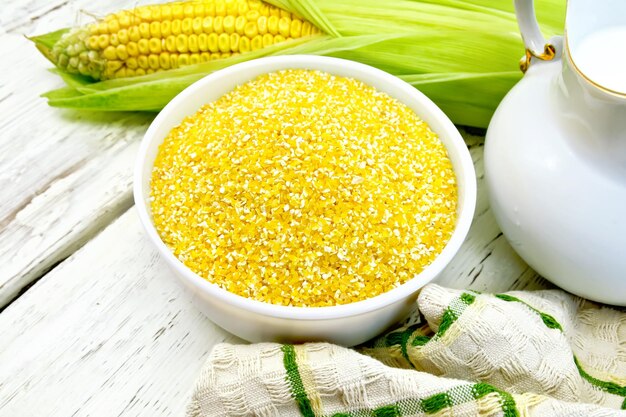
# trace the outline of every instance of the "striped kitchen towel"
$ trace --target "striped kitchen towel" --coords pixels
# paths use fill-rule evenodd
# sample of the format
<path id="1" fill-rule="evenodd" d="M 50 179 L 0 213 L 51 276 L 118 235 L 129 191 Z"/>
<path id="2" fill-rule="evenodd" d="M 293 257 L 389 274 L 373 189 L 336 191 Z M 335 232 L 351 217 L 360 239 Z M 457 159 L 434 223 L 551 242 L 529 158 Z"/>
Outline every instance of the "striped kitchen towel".
<path id="1" fill-rule="evenodd" d="M 432 284 L 422 290 L 418 302 L 424 323 L 395 330 L 363 347 L 358 351 L 325 343 L 312 343 L 300 345 L 263 344 L 241 345 L 220 344 L 215 347 L 197 383 L 188 412 L 189 417 L 254 416 L 262 417 L 283 416 L 324 417 L 497 416 L 577 417 L 626 416 L 626 393 L 626 313 L 589 302 L 557 290 L 488 294 L 448 289 Z"/>

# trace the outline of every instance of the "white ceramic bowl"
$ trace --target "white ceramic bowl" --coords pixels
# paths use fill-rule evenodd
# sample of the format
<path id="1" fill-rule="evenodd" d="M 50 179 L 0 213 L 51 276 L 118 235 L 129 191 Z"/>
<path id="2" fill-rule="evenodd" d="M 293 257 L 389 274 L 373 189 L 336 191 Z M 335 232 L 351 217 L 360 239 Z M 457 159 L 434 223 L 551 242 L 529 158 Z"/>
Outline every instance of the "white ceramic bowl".
<path id="1" fill-rule="evenodd" d="M 232 66 L 209 75 L 188 87 L 171 101 L 158 115 L 147 130 L 141 145 L 134 178 L 134 194 L 138 213 L 150 239 L 171 268 L 193 295 L 199 308 L 214 322 L 235 335 L 250 341 L 266 341 L 293 342 L 323 340 L 345 345 L 355 345 L 374 337 L 405 316 L 416 299 L 418 290 L 436 277 L 451 260 L 467 235 L 473 215 L 476 197 L 476 183 L 472 160 L 462 137 L 447 116 L 429 99 L 410 85 L 387 73 L 369 66 L 351 61 L 328 57 L 293 55 L 257 59 Z M 295 68 L 314 69 L 357 79 L 384 92 L 409 106 L 438 134 L 448 151 L 458 181 L 458 216 L 456 228 L 448 244 L 432 264 L 410 281 L 388 292 L 367 300 L 339 306 L 311 308 L 279 306 L 248 299 L 226 291 L 198 276 L 177 259 L 161 240 L 152 222 L 149 200 L 149 184 L 154 161 L 160 145 L 171 129 L 180 123 L 184 117 L 193 114 L 203 105 L 217 99 L 237 86 L 268 72 Z"/>

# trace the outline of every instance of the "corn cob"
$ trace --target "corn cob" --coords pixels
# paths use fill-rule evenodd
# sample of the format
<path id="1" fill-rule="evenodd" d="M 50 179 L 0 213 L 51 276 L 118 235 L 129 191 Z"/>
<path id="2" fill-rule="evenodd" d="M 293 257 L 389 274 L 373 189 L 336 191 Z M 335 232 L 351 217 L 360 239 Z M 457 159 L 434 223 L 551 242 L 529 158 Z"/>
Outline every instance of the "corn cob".
<path id="1" fill-rule="evenodd" d="M 96 80 L 102 80 L 143 75 L 227 57 L 255 50 L 288 40 L 319 33 L 319 29 L 291 13 L 258 0 L 194 0 L 186 2 L 144 6 L 111 14 L 94 23 L 71 30 L 61 37 L 50 50 L 43 52 L 56 66 L 70 73 L 88 76 Z"/>

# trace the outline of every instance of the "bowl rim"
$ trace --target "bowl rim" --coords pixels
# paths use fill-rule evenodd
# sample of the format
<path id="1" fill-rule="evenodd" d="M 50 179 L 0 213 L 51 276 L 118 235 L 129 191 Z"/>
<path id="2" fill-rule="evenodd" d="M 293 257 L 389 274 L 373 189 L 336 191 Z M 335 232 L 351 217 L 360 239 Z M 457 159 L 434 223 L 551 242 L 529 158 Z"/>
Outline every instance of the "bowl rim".
<path id="1" fill-rule="evenodd" d="M 141 222 L 148 236 L 168 265 L 176 271 L 175 275 L 197 291 L 204 293 L 232 306 L 265 316 L 296 320 L 327 320 L 360 315 L 378 310 L 405 299 L 438 276 L 459 250 L 467 235 L 472 222 L 476 201 L 477 188 L 473 162 L 468 149 L 460 133 L 445 113 L 426 96 L 414 87 L 402 80 L 384 71 L 368 65 L 340 58 L 312 55 L 286 55 L 264 57 L 236 64 L 214 72 L 191 84 L 177 95 L 162 109 L 149 126 L 141 142 L 135 166 L 133 190 L 136 209 Z M 234 72 L 243 71 L 262 65 L 277 66 L 267 72 L 278 71 L 286 68 L 285 65 L 296 62 L 301 64 L 293 68 L 302 68 L 302 64 L 310 65 L 312 69 L 321 64 L 348 66 L 357 72 L 365 72 L 377 78 L 380 82 L 407 90 L 424 108 L 431 118 L 435 118 L 443 127 L 436 132 L 439 137 L 446 135 L 449 143 L 443 146 L 452 146 L 458 151 L 460 163 L 453 167 L 456 176 L 464 179 L 463 195 L 458 196 L 459 206 L 456 226 L 450 239 L 435 260 L 412 278 L 400 286 L 371 298 L 342 305 L 317 307 L 283 306 L 247 298 L 225 290 L 201 277 L 178 260 L 161 239 L 152 221 L 143 187 L 145 168 L 148 150 L 153 141 L 160 139 L 155 136 L 159 127 L 173 110 L 208 84 L 214 83 Z"/>

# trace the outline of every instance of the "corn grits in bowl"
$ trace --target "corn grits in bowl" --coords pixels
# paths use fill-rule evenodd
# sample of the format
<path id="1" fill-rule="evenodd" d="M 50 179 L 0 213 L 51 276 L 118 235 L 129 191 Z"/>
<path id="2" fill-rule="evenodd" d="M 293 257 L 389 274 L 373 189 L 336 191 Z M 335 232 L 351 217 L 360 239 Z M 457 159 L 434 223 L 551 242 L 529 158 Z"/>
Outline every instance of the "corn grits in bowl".
<path id="1" fill-rule="evenodd" d="M 406 313 L 418 289 L 437 275 L 454 254 L 467 232 L 475 199 L 475 186 L 471 161 L 459 134 L 439 109 L 409 85 L 381 71 L 348 61 L 321 57 L 295 56 L 260 59 L 228 68 L 205 78 L 182 93 L 159 115 L 144 138 L 136 180 L 136 198 L 143 223 L 162 254 L 192 292 L 205 313 L 219 325 L 249 340 L 329 340 L 345 344 L 359 343 L 380 332 Z M 425 101 L 426 118 L 409 98 Z M 359 323 L 366 328 L 344 328 Z"/>

